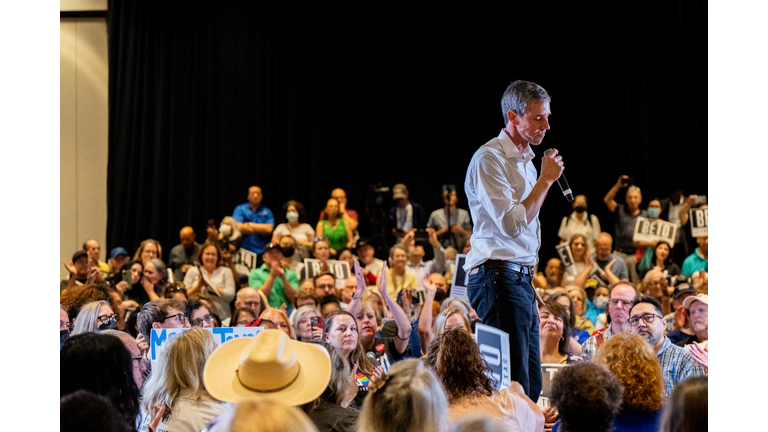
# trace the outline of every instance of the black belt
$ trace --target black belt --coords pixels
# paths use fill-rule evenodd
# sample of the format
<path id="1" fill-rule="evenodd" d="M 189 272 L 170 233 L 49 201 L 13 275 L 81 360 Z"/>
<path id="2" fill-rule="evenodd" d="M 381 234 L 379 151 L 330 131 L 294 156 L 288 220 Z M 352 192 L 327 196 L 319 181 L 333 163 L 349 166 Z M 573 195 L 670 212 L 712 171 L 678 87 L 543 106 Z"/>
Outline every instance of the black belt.
<path id="1" fill-rule="evenodd" d="M 486 269 L 510 269 L 517 272 L 528 275 L 534 275 L 533 266 L 523 265 L 511 262 L 499 260 L 487 260 L 479 267 L 483 267 Z"/>
<path id="2" fill-rule="evenodd" d="M 635 249 L 629 249 L 615 248 L 615 250 L 626 255 L 633 255 L 637 252 L 636 251 Z"/>

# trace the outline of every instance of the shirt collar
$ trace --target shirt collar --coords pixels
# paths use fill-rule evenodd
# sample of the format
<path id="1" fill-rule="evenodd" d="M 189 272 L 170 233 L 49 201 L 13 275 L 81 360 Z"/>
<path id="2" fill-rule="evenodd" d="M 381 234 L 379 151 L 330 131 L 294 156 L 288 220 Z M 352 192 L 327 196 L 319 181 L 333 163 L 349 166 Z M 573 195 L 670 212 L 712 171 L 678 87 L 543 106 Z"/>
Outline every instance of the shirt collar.
<path id="1" fill-rule="evenodd" d="M 657 354 L 657 356 L 661 356 L 664 351 L 671 345 L 671 342 L 665 335 L 664 340 L 664 341 L 661 348 Z"/>
<path id="2" fill-rule="evenodd" d="M 507 159 L 516 158 L 522 158 L 526 163 L 532 160 L 535 155 L 531 148 L 530 143 L 528 146 L 525 154 L 521 154 L 516 146 L 504 129 L 502 129 L 498 137 L 501 143 L 501 145 Z"/>

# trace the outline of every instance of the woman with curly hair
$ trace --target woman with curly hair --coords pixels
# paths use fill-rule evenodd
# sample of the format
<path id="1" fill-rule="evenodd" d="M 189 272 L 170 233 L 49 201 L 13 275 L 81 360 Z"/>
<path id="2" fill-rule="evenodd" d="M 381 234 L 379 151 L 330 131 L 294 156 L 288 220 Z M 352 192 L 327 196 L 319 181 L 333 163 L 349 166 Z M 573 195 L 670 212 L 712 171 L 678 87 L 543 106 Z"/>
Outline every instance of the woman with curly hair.
<path id="1" fill-rule="evenodd" d="M 555 376 L 551 383 L 550 392 L 550 402 L 558 411 L 559 419 L 552 428 L 552 432 L 614 432 L 614 420 L 618 412 L 621 403 L 623 390 L 619 380 L 603 367 L 592 362 L 582 362 L 561 369 Z"/>
<path id="2" fill-rule="evenodd" d="M 489 377 L 491 369 L 481 353 L 471 334 L 461 329 L 445 330 L 433 343 L 427 358 L 428 365 L 436 373 L 443 383 L 449 403 L 449 414 L 452 422 L 466 414 L 479 412 L 492 415 L 504 421 L 510 430 L 538 432 L 544 429 L 544 417 L 538 406 L 528 398 L 520 384 L 513 381 L 509 387 L 499 391 L 495 390 L 494 385 Z"/>
<path id="3" fill-rule="evenodd" d="M 656 354 L 650 345 L 638 335 L 628 333 L 614 334 L 599 348 L 591 361 L 606 367 L 612 374 L 618 378 L 624 389 L 619 415 L 614 420 L 615 431 L 658 430 L 661 412 L 662 402 L 663 383 L 662 372 Z"/>

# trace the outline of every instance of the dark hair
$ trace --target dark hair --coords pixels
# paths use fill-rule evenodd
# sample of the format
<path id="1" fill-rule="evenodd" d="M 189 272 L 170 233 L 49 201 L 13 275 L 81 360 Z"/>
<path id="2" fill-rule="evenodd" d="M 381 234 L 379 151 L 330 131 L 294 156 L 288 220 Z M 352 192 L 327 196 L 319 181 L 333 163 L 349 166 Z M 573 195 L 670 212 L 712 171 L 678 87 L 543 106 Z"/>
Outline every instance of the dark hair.
<path id="1" fill-rule="evenodd" d="M 187 290 L 182 282 L 177 281 L 166 284 L 163 290 L 164 294 L 164 298 L 169 299 L 173 299 L 175 293 L 182 293 L 188 300 Z"/>
<path id="2" fill-rule="evenodd" d="M 322 297 L 320 302 L 320 306 L 321 314 L 324 307 L 329 304 L 336 304 L 339 309 L 341 309 L 341 306 L 339 298 L 334 294 L 329 294 Z"/>
<path id="3" fill-rule="evenodd" d="M 300 291 L 297 295 L 295 300 L 294 307 L 298 308 L 298 303 L 300 300 L 311 299 L 314 301 L 316 306 L 320 306 L 320 300 L 318 296 L 313 292 L 304 291 Z"/>
<path id="4" fill-rule="evenodd" d="M 211 312 L 207 305 L 206 305 L 198 299 L 194 299 L 196 300 L 191 300 L 187 302 L 186 306 L 185 311 L 186 316 L 191 320 L 192 313 L 198 309 L 203 308 L 207 309 L 210 315 Z M 191 326 L 191 321 L 190 324 Z"/>
<path id="5" fill-rule="evenodd" d="M 490 366 L 480 352 L 479 347 L 471 335 L 462 329 L 452 329 L 445 331 L 433 341 L 430 346 L 427 358 L 427 365 L 440 377 L 450 404 L 466 396 L 493 395 L 494 386 L 489 376 L 492 370 Z M 438 364 L 439 357 L 443 359 Z"/>
<path id="6" fill-rule="evenodd" d="M 222 252 L 217 242 L 207 241 L 201 246 L 196 258 L 198 263 L 202 264 L 202 257 L 204 252 L 206 248 L 212 246 L 216 248 L 217 256 L 217 264 L 216 262 L 217 267 L 222 266 L 223 259 L 222 258 Z M 202 278 L 202 275 L 199 276 Z"/>
<path id="7" fill-rule="evenodd" d="M 622 401 L 623 389 L 617 378 L 603 367 L 593 363 L 579 362 L 561 369 L 555 376 L 551 384 L 550 403 L 558 409 L 562 430 L 569 432 L 607 432 L 613 430 L 613 421 L 618 412 Z"/>
<path id="8" fill-rule="evenodd" d="M 691 377 L 676 386 L 664 409 L 661 419 L 659 432 L 687 432 L 706 431 L 708 426 L 708 376 Z"/>
<path id="9" fill-rule="evenodd" d="M 103 396 L 82 389 L 60 398 L 60 432 L 124 432 L 133 429 L 126 425 L 123 418 L 111 402 Z"/>
<path id="10" fill-rule="evenodd" d="M 670 265 L 674 264 L 673 249 L 672 245 L 665 241 L 660 241 L 654 246 L 652 259 L 651 264 L 651 268 L 655 265 L 657 260 L 656 251 L 660 245 L 665 244 L 669 247 L 669 251 L 668 255 L 663 264 L 665 268 Z"/>
<path id="11" fill-rule="evenodd" d="M 317 279 L 324 276 L 331 276 L 334 280 L 334 284 L 336 279 L 336 278 L 334 274 L 330 272 L 326 271 L 327 272 L 322 272 L 316 275 L 313 279 L 313 284 L 316 288 L 317 286 Z"/>
<path id="12" fill-rule="evenodd" d="M 306 220 L 306 212 L 304 206 L 299 202 L 295 200 L 290 200 L 283 205 L 282 210 L 281 219 L 282 223 L 287 223 L 288 221 L 286 216 L 288 207 L 292 205 L 295 206 L 296 210 L 299 215 L 298 222 L 303 224 Z"/>
<path id="13" fill-rule="evenodd" d="M 568 313 L 562 305 L 553 300 L 554 295 L 545 302 L 544 307 L 554 316 L 561 319 L 563 323 L 563 336 L 558 343 L 558 350 L 561 355 L 568 355 L 568 348 L 570 341 L 570 333 L 572 328 L 569 323 Z M 575 316 L 572 312 L 571 317 Z"/>
<path id="14" fill-rule="evenodd" d="M 653 304 L 654 308 L 659 315 L 664 316 L 662 309 L 661 303 L 655 298 L 651 296 L 647 295 L 642 295 L 637 299 L 633 302 L 632 307 L 630 311 L 638 304 L 644 303 Z"/>
<path id="15" fill-rule="evenodd" d="M 222 327 L 222 322 L 219 316 L 216 314 L 212 312 L 209 314 L 213 317 L 214 321 L 214 327 L 218 327 L 216 328 Z"/>
<path id="16" fill-rule="evenodd" d="M 521 117 L 525 115 L 528 109 L 529 104 L 533 101 L 538 101 L 542 103 L 546 103 L 550 102 L 550 97 L 544 88 L 537 84 L 532 82 L 518 80 L 511 83 L 504 92 L 501 101 L 501 105 L 505 126 L 508 122 L 507 111 L 514 111 L 517 115 Z"/>
<path id="17" fill-rule="evenodd" d="M 253 310 L 247 307 L 240 307 L 235 310 L 232 314 L 230 321 L 230 327 L 236 327 L 237 325 L 237 321 L 239 320 L 239 316 L 244 313 L 250 314 L 254 316 L 254 320 L 258 318 L 253 311 Z"/>
<path id="18" fill-rule="evenodd" d="M 560 292 L 558 291 L 551 295 L 548 299 L 548 301 L 552 301 L 556 302 L 556 300 L 564 296 L 569 302 L 570 313 L 567 311 L 565 311 L 566 315 L 566 320 L 570 330 L 575 328 L 575 320 L 576 314 L 574 308 L 573 301 L 567 293 Z"/>
<path id="19" fill-rule="evenodd" d="M 181 301 L 173 299 L 157 299 L 146 303 L 142 307 L 137 320 L 138 328 L 140 333 L 143 334 L 147 342 L 149 342 L 153 323 L 158 322 L 162 322 L 165 318 L 169 309 L 173 308 L 181 311 L 185 311 L 185 306 Z"/>
<path id="20" fill-rule="evenodd" d="M 71 321 L 76 319 L 81 309 L 87 304 L 96 301 L 104 300 L 110 304 L 110 308 L 117 314 L 120 306 L 119 300 L 109 294 L 116 291 L 109 288 L 104 284 L 99 284 L 95 285 L 78 285 L 66 289 L 60 297 L 60 303 L 65 309 Z"/>
<path id="21" fill-rule="evenodd" d="M 91 332 L 73 336 L 65 341 L 60 353 L 60 398 L 78 390 L 83 389 L 107 397 L 112 403 L 121 415 L 126 424 L 133 424 L 140 411 L 139 406 L 139 400 L 140 394 L 133 377 L 133 368 L 131 356 L 120 339 L 114 336 Z"/>

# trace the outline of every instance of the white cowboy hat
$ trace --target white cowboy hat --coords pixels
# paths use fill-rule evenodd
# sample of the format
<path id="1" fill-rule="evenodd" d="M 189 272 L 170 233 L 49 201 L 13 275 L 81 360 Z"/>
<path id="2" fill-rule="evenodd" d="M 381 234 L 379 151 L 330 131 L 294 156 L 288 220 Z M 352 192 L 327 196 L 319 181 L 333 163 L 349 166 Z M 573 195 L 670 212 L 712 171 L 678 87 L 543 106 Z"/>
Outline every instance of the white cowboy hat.
<path id="1" fill-rule="evenodd" d="M 206 363 L 203 376 L 206 389 L 212 396 L 220 400 L 233 403 L 262 398 L 274 398 L 285 404 L 294 406 L 301 405 L 314 400 L 322 394 L 328 385 L 331 374 L 331 362 L 328 352 L 320 345 L 291 340 L 282 330 L 264 329 L 254 337 L 243 337 L 230 340 L 219 346 L 211 355 Z"/>

